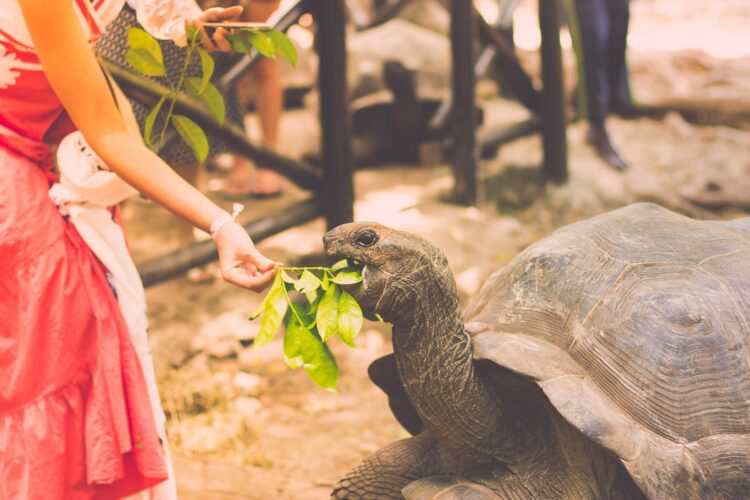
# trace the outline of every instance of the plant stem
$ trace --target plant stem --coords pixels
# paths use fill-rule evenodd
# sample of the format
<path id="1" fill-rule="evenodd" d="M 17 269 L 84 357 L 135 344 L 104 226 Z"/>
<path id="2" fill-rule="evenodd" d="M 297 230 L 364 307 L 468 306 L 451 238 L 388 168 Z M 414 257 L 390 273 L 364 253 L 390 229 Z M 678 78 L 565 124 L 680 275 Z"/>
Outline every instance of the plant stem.
<path id="1" fill-rule="evenodd" d="M 159 142 L 157 147 L 157 151 L 161 149 L 170 121 L 176 102 L 178 96 L 181 91 L 188 68 L 191 61 L 194 50 L 197 44 L 197 39 L 198 33 L 196 33 L 188 43 L 187 52 L 181 73 L 176 87 L 173 87 L 173 91 L 170 95 L 170 106 L 165 119 L 164 124 L 159 137 Z M 170 81 L 170 86 L 172 85 Z"/>
<path id="2" fill-rule="evenodd" d="M 288 292 L 286 288 L 286 284 L 282 282 L 282 285 L 287 302 L 294 315 L 298 321 L 300 325 L 305 326 L 305 324 L 300 317 L 297 312 L 291 299 L 288 294 Z"/>
<path id="3" fill-rule="evenodd" d="M 294 271 L 315 270 L 321 270 L 329 273 L 331 272 L 330 268 L 324 267 L 281 267 L 277 269 L 283 270 Z"/>

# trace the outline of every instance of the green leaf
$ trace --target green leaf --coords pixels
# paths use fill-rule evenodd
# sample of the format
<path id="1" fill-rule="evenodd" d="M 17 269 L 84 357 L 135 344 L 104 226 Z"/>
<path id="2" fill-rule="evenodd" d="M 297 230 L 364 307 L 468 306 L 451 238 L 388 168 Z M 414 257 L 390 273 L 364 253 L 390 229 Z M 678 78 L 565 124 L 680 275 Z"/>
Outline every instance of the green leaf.
<path id="1" fill-rule="evenodd" d="M 284 355 L 285 361 L 290 368 L 297 368 L 303 366 L 304 362 L 302 355 L 301 345 L 304 341 L 305 329 L 303 325 L 302 326 L 293 314 L 287 326 L 284 338 Z"/>
<path id="2" fill-rule="evenodd" d="M 316 300 L 318 297 L 318 293 L 317 289 L 312 291 L 305 292 L 305 294 L 306 298 L 309 304 L 314 304 Z"/>
<path id="3" fill-rule="evenodd" d="M 338 303 L 338 333 L 340 338 L 348 345 L 352 347 L 357 347 L 353 340 L 361 330 L 363 322 L 363 314 L 361 308 L 355 299 L 348 293 L 342 290 Z"/>
<path id="4" fill-rule="evenodd" d="M 167 96 L 162 96 L 156 105 L 149 113 L 146 118 L 144 126 L 144 139 L 146 144 L 150 149 L 153 145 L 151 138 L 152 134 L 154 125 L 157 117 L 163 104 L 166 100 Z"/>
<path id="5" fill-rule="evenodd" d="M 264 32 L 273 42 L 277 51 L 281 56 L 289 61 L 292 67 L 296 67 L 298 58 L 297 50 L 292 42 L 287 35 L 276 30 L 272 30 Z"/>
<path id="6" fill-rule="evenodd" d="M 258 346 L 266 345 L 275 335 L 281 325 L 287 310 L 288 304 L 280 274 L 277 273 L 271 290 L 266 297 L 260 328 L 254 343 Z"/>
<path id="7" fill-rule="evenodd" d="M 354 284 L 362 281 L 361 271 L 357 270 L 344 270 L 335 275 L 331 280 L 333 282 L 342 285 Z"/>
<path id="8" fill-rule="evenodd" d="M 185 25 L 185 31 L 188 39 L 191 40 L 196 38 L 200 34 L 196 27 L 186 22 Z"/>
<path id="9" fill-rule="evenodd" d="M 282 277 L 282 280 L 287 283 L 294 284 L 296 281 L 296 279 L 291 277 L 285 270 L 281 270 L 280 272 Z"/>
<path id="10" fill-rule="evenodd" d="M 272 292 L 274 292 L 279 285 L 278 281 L 279 279 L 278 273 L 275 277 L 271 287 L 266 295 L 254 312 L 249 316 L 248 320 L 254 320 L 258 318 L 263 312 L 265 308 L 269 298 Z"/>
<path id="11" fill-rule="evenodd" d="M 184 116 L 175 114 L 172 118 L 172 122 L 181 138 L 191 147 L 198 162 L 200 163 L 204 162 L 208 155 L 209 151 L 208 141 L 204 132 L 195 122 Z"/>
<path id="12" fill-rule="evenodd" d="M 239 53 L 246 53 L 250 51 L 252 47 L 246 35 L 230 35 L 229 37 L 230 43 L 231 41 L 233 51 Z"/>
<path id="13" fill-rule="evenodd" d="M 184 81 L 184 87 L 187 94 L 194 98 L 200 98 L 201 90 L 201 79 L 197 77 L 186 77 Z"/>
<path id="14" fill-rule="evenodd" d="M 318 335 L 313 334 L 310 330 L 304 329 L 299 329 L 299 350 L 304 361 L 304 368 L 308 375 L 316 384 L 324 389 L 335 392 L 337 383 L 339 376 L 339 370 L 335 360 L 329 349 Z"/>
<path id="15" fill-rule="evenodd" d="M 337 287 L 330 287 L 323 296 L 319 303 L 316 315 L 317 326 L 323 341 L 326 341 L 337 333 L 338 323 L 338 303 L 341 290 Z"/>
<path id="16" fill-rule="evenodd" d="M 300 315 L 305 327 L 311 330 L 314 329 L 317 331 L 317 320 L 316 315 L 319 301 L 322 296 L 319 289 L 316 293 L 316 299 L 305 308 Z"/>
<path id="17" fill-rule="evenodd" d="M 200 97 L 203 102 L 204 102 L 219 125 L 221 125 L 225 122 L 226 109 L 223 97 L 217 88 L 212 83 L 208 83 Z"/>
<path id="18" fill-rule="evenodd" d="M 345 258 L 337 262 L 331 267 L 331 271 L 334 273 L 349 266 L 349 260 Z"/>
<path id="19" fill-rule="evenodd" d="M 204 49 L 199 47 L 196 49 L 200 58 L 202 71 L 202 75 L 200 88 L 199 95 L 204 92 L 213 74 L 215 65 L 212 56 Z"/>
<path id="20" fill-rule="evenodd" d="M 212 83 L 208 83 L 203 91 L 200 91 L 201 79 L 197 77 L 187 77 L 185 80 L 185 89 L 190 96 L 201 100 L 206 106 L 214 118 L 220 125 L 224 123 L 226 110 L 223 97 L 216 87 Z"/>
<path id="21" fill-rule="evenodd" d="M 299 279 L 295 284 L 295 290 L 302 293 L 306 294 L 310 292 L 313 292 L 318 289 L 321 284 L 320 279 L 308 270 L 304 270 L 301 275 Z"/>
<path id="22" fill-rule="evenodd" d="M 371 321 L 374 321 L 383 323 L 384 321 L 382 317 L 382 316 L 377 313 L 363 313 L 364 318 Z"/>
<path id="23" fill-rule="evenodd" d="M 256 31 L 257 32 L 252 32 L 250 40 L 251 45 L 262 55 L 267 58 L 274 60 L 276 59 L 276 48 L 274 42 L 266 32 Z"/>
<path id="24" fill-rule="evenodd" d="M 161 49 L 156 39 L 140 28 L 130 27 L 128 30 L 128 39 L 129 49 L 126 54 L 126 59 L 131 66 L 143 74 L 149 76 L 166 76 Z"/>
<path id="25" fill-rule="evenodd" d="M 318 385 L 326 390 L 335 391 L 339 375 L 339 370 L 334 358 L 329 349 L 314 332 L 300 324 L 293 314 L 287 327 L 284 339 L 284 355 L 286 363 L 292 368 L 303 366 L 311 379 Z"/>

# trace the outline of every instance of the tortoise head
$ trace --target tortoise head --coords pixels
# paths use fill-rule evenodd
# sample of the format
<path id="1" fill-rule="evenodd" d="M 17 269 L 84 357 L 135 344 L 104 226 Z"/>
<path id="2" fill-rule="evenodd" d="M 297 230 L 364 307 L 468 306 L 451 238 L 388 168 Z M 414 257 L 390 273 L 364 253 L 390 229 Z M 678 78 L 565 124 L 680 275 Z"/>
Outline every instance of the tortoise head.
<path id="1" fill-rule="evenodd" d="M 328 232 L 324 237 L 325 252 L 329 257 L 348 258 L 358 261 L 362 266 L 363 281 L 350 292 L 365 309 L 381 315 L 385 320 L 393 322 L 406 315 L 411 315 L 418 299 L 431 296 L 437 291 L 455 294 L 455 283 L 446 258 L 441 251 L 426 241 L 414 235 L 389 228 L 376 223 L 362 222 L 341 225 Z M 448 291 L 442 285 L 449 286 Z"/>

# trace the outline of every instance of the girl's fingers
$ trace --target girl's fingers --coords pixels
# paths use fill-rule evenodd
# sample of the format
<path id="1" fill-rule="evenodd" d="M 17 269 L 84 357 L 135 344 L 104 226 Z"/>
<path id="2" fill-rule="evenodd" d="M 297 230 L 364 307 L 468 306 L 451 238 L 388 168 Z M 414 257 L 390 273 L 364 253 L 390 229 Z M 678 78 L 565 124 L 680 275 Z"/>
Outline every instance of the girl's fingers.
<path id="1" fill-rule="evenodd" d="M 221 12 L 217 12 L 215 16 L 212 20 L 215 21 L 227 21 L 232 20 L 238 17 L 244 10 L 242 6 L 235 6 L 218 10 Z"/>
<path id="2" fill-rule="evenodd" d="M 227 52 L 232 51 L 231 43 L 227 40 L 226 36 L 228 33 L 226 29 L 222 28 L 218 28 L 213 36 L 213 41 L 220 51 Z"/>
<path id="3" fill-rule="evenodd" d="M 211 52 L 216 50 L 216 47 L 213 42 L 210 36 L 209 37 L 206 31 L 202 26 L 200 29 L 202 37 L 201 38 L 203 46 L 207 51 Z"/>
<path id="4" fill-rule="evenodd" d="M 233 284 L 256 291 L 261 291 L 272 281 L 275 275 L 275 270 L 271 270 L 264 273 L 252 275 L 244 270 L 239 268 L 234 268 L 225 278 L 225 280 Z"/>

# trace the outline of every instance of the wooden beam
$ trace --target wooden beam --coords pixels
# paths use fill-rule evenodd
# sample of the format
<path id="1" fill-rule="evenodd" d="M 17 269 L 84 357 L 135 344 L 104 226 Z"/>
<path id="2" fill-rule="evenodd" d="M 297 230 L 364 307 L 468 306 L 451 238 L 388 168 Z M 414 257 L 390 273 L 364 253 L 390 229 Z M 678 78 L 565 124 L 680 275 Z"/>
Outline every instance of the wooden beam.
<path id="1" fill-rule="evenodd" d="M 253 144 L 248 140 L 244 131 L 236 125 L 226 122 L 220 126 L 205 108 L 187 96 L 179 96 L 176 102 L 175 110 L 195 120 L 199 125 L 217 136 L 238 152 L 252 159 L 268 168 L 276 171 L 287 177 L 301 188 L 315 191 L 320 188 L 322 181 L 322 176 L 316 168 L 304 163 L 281 155 L 267 148 Z M 101 61 L 102 65 L 109 71 L 127 94 L 148 106 L 153 106 L 161 96 L 171 92 L 168 88 L 140 76 L 124 68 L 106 61 Z"/>
<path id="2" fill-rule="evenodd" d="M 542 99 L 543 121 L 542 127 L 544 158 L 543 163 L 543 171 L 546 177 L 556 183 L 564 183 L 568 178 L 566 120 L 564 101 L 562 55 L 559 36 L 561 16 L 561 9 L 558 0 L 539 0 L 539 21 L 541 32 L 542 75 L 543 85 Z"/>
<path id="3" fill-rule="evenodd" d="M 478 138 L 481 150 L 481 157 L 485 159 L 496 156 L 498 148 L 503 145 L 514 141 L 518 139 L 538 133 L 542 127 L 542 120 L 538 117 L 533 117 L 529 119 L 509 126 L 486 127 L 481 130 Z"/>
<path id="4" fill-rule="evenodd" d="M 347 60 L 346 43 L 346 12 L 344 0 L 323 0 L 315 3 L 316 36 L 319 53 L 319 72 L 318 81 L 320 97 L 321 147 L 321 156 L 324 167 L 322 191 L 323 211 L 329 229 L 353 220 L 353 171 L 348 113 L 347 83 L 346 64 Z"/>
<path id="5" fill-rule="evenodd" d="M 476 203 L 477 195 L 476 175 L 477 157 L 475 130 L 476 126 L 475 105 L 474 46 L 474 34 L 473 3 L 467 0 L 452 0 L 450 5 L 451 9 L 452 98 L 453 106 L 453 162 L 454 184 L 452 197 L 455 202 L 465 205 L 472 205 Z"/>
<path id="6" fill-rule="evenodd" d="M 722 98 L 695 96 L 690 98 L 670 97 L 658 101 L 646 102 L 639 101 L 632 109 L 627 112 L 627 117 L 647 117 L 657 119 L 661 119 L 670 112 L 678 113 L 688 122 L 701 125 L 723 126 L 746 130 L 750 130 L 750 105 L 731 98 Z"/>
<path id="7" fill-rule="evenodd" d="M 496 48 L 495 60 L 498 70 L 498 77 L 500 85 L 505 85 L 512 95 L 528 109 L 535 113 L 540 113 L 542 109 L 542 95 L 535 87 L 531 78 L 522 67 L 512 44 L 505 36 L 487 23 L 481 15 L 477 12 L 480 39 Z"/>
<path id="8" fill-rule="evenodd" d="M 213 240 L 205 240 L 179 249 L 167 254 L 141 263 L 137 266 L 145 287 L 151 286 L 179 275 L 194 267 L 207 264 L 217 258 L 217 250 Z M 248 222 L 244 227 L 254 241 L 256 242 L 285 230 L 312 220 L 322 215 L 321 203 L 317 199 L 311 198 L 285 208 L 278 212 Z"/>

